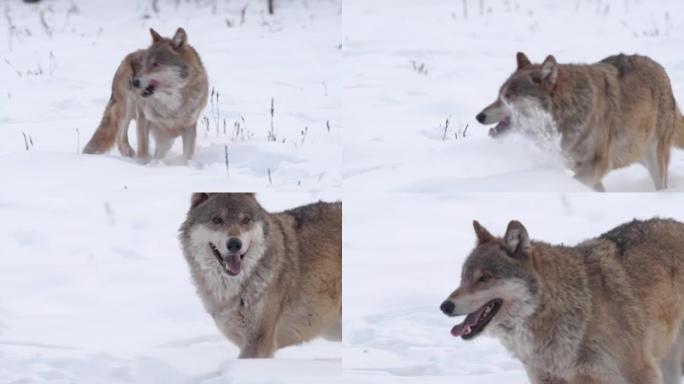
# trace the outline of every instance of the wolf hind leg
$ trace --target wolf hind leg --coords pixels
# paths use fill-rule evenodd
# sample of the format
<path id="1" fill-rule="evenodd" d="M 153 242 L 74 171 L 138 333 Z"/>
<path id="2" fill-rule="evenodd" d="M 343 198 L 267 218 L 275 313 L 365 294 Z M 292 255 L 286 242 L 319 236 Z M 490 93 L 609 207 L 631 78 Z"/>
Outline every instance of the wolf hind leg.
<path id="1" fill-rule="evenodd" d="M 662 139 L 658 141 L 657 150 L 657 155 L 659 174 L 659 179 L 656 185 L 656 189 L 663 190 L 667 188 L 668 180 L 668 171 L 671 149 L 671 140 L 666 140 Z"/>
<path id="2" fill-rule="evenodd" d="M 117 132 L 117 147 L 122 156 L 134 158 L 135 156 L 135 152 L 131 146 L 128 139 L 128 131 L 130 123 L 132 119 L 131 116 L 126 115 L 120 122 Z"/>
<path id="3" fill-rule="evenodd" d="M 654 139 L 648 145 L 644 157 L 641 161 L 642 165 L 647 169 L 656 189 L 658 189 L 660 176 L 660 172 L 658 164 L 657 155 L 657 143 Z"/>
<path id="4" fill-rule="evenodd" d="M 117 101 L 112 95 L 106 107 L 100 122 L 93 135 L 82 151 L 85 154 L 102 154 L 107 152 L 115 143 L 118 139 L 123 120 L 127 119 L 127 112 L 125 106 L 121 101 Z"/>

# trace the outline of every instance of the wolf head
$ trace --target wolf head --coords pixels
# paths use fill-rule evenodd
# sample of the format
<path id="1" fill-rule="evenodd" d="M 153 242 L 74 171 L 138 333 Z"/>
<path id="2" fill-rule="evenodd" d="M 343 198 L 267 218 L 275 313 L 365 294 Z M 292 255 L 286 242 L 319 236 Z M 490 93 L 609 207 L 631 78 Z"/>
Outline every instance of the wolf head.
<path id="1" fill-rule="evenodd" d="M 172 92 L 176 89 L 181 88 L 189 74 L 189 66 L 182 56 L 184 50 L 189 49 L 187 43 L 187 34 L 183 28 L 179 28 L 171 39 L 161 37 L 154 29 L 150 29 L 152 40 L 152 44 L 145 52 L 141 61 L 135 71 L 135 75 L 130 84 L 138 91 L 142 97 L 149 97 L 160 91 Z"/>
<path id="2" fill-rule="evenodd" d="M 498 124 L 490 131 L 490 135 L 495 136 L 509 129 L 512 124 L 512 120 L 530 118 L 542 112 L 548 113 L 551 95 L 555 87 L 558 73 L 558 67 L 555 58 L 549 54 L 542 64 L 532 64 L 524 53 L 518 52 L 516 56 L 517 64 L 517 69 L 504 83 L 501 87 L 496 101 L 486 107 L 476 116 L 476 120 L 482 124 Z"/>
<path id="3" fill-rule="evenodd" d="M 452 335 L 467 340 L 475 337 L 487 328 L 509 328 L 514 324 L 520 324 L 534 311 L 537 293 L 537 282 L 529 264 L 530 241 L 525 227 L 519 221 L 511 221 L 503 238 L 496 238 L 476 221 L 473 222 L 478 243 L 463 265 L 460 286 L 441 304 L 440 309 L 448 316 L 466 316 L 462 322 L 454 326 L 451 331 Z"/>
<path id="4" fill-rule="evenodd" d="M 189 251 L 189 256 L 204 270 L 213 270 L 220 269 L 231 277 L 249 275 L 252 269 L 264 254 L 266 245 L 265 240 L 269 228 L 268 213 L 259 205 L 253 193 L 193 193 L 191 200 L 191 207 L 186 220 L 181 229 L 183 238 Z"/>

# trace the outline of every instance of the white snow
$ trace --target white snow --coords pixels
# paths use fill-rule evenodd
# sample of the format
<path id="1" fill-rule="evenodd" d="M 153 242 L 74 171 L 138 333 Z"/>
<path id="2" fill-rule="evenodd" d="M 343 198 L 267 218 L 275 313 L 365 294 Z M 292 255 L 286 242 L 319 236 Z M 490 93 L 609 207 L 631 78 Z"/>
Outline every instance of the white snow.
<path id="1" fill-rule="evenodd" d="M 481 126 L 474 116 L 497 98 L 500 86 L 515 69 L 517 51 L 524 51 L 533 62 L 541 63 L 548 54 L 553 54 L 560 63 L 574 62 L 591 63 L 620 52 L 648 55 L 664 66 L 671 80 L 675 98 L 684 104 L 684 56 L 677 53 L 684 43 L 684 5 L 681 1 L 595 0 L 480 0 L 451 1 L 431 0 L 345 0 L 343 8 L 344 49 L 342 66 L 344 71 L 343 101 L 344 187 L 353 190 L 362 186 L 376 191 L 489 192 L 589 191 L 569 175 L 557 155 L 540 150 L 528 140 L 513 136 L 495 140 L 486 135 L 490 127 Z M 644 166 L 635 165 L 609 173 L 604 183 L 608 191 L 654 191 L 653 185 Z M 670 190 L 684 190 L 684 150 L 673 150 L 670 171 Z M 446 136 L 444 126 L 449 119 Z"/>

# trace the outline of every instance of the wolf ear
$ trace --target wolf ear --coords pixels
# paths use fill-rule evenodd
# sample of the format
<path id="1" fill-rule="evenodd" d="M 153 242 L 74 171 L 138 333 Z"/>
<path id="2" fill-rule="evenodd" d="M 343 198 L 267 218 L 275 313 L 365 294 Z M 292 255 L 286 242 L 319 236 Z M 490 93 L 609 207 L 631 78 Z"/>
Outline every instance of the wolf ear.
<path id="1" fill-rule="evenodd" d="M 191 199 L 191 209 L 193 209 L 210 198 L 208 193 L 193 193 Z"/>
<path id="2" fill-rule="evenodd" d="M 518 221 L 514 220 L 509 223 L 504 238 L 505 247 L 509 254 L 514 257 L 519 254 L 519 252 L 527 253 L 530 243 L 528 234 L 523 224 Z"/>
<path id="3" fill-rule="evenodd" d="M 516 55 L 517 66 L 517 70 L 525 67 L 529 65 L 531 65 L 531 63 L 527 56 L 522 52 L 518 52 Z"/>
<path id="4" fill-rule="evenodd" d="M 494 239 L 494 236 L 489 233 L 478 221 L 474 220 L 473 222 L 473 226 L 477 237 L 477 244 L 480 245 L 488 242 Z"/>
<path id="5" fill-rule="evenodd" d="M 541 73 L 541 78 L 545 80 L 550 84 L 554 84 L 556 80 L 557 74 L 557 63 L 555 57 L 552 55 L 548 55 L 542 64 L 540 69 Z"/>
<path id="6" fill-rule="evenodd" d="M 172 46 L 174 49 L 178 49 L 184 45 L 186 43 L 187 39 L 187 35 L 184 29 L 182 28 L 178 28 L 172 39 Z"/>
<path id="7" fill-rule="evenodd" d="M 152 39 L 153 43 L 155 43 L 160 41 L 163 39 L 161 35 L 160 35 L 152 28 L 150 28 L 150 32 Z"/>

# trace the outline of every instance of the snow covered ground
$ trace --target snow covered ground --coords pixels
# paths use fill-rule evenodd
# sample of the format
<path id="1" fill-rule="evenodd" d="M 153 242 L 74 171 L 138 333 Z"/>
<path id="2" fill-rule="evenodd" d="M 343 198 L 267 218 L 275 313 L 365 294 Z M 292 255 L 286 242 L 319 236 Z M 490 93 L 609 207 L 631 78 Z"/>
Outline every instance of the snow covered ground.
<path id="1" fill-rule="evenodd" d="M 520 384 L 528 382 L 522 365 L 508 354 L 496 339 L 483 336 L 469 342 L 451 336 L 450 331 L 459 319 L 448 318 L 440 312 L 439 305 L 459 284 L 462 263 L 476 242 L 471 220 L 476 219 L 493 234 L 502 236 L 510 219 L 518 219 L 525 225 L 531 238 L 556 243 L 575 244 L 585 239 L 597 236 L 622 223 L 634 218 L 669 217 L 684 221 L 684 206 L 681 194 L 423 194 L 413 193 L 371 194 L 345 195 L 344 210 L 344 350 L 343 361 L 347 380 L 368 383 L 436 383 L 482 384 L 503 383 Z"/>
<path id="2" fill-rule="evenodd" d="M 684 2 L 673 0 L 654 1 L 636 0 L 507 0 L 423 1 L 401 0 L 345 0 L 343 8 L 343 64 L 344 74 L 343 97 L 344 186 L 350 190 L 358 188 L 393 191 L 479 191 L 486 192 L 509 191 L 585 191 L 589 190 L 568 176 L 557 156 L 541 151 L 525 140 L 515 137 L 499 140 L 489 139 L 486 128 L 475 121 L 475 114 L 495 100 L 500 86 L 514 69 L 516 51 L 525 51 L 533 62 L 540 62 L 550 53 L 560 62 L 595 62 L 607 56 L 621 52 L 648 55 L 663 65 L 671 78 L 675 97 L 684 104 L 684 56 L 677 53 L 684 44 Z M 653 191 L 653 185 L 644 167 L 636 165 L 610 174 L 604 181 L 608 191 Z M 674 150 L 670 169 L 670 190 L 684 190 L 684 150 Z"/>
<path id="3" fill-rule="evenodd" d="M 142 189 L 151 185 L 191 184 L 195 189 L 250 190 L 269 187 L 291 190 L 321 190 L 339 186 L 341 181 L 340 108 L 340 64 L 341 22 L 339 0 L 278 0 L 276 16 L 269 16 L 265 9 L 266 1 L 84 0 L 63 1 L 45 0 L 39 5 L 29 5 L 16 1 L 3 1 L 0 35 L 0 174 L 8 176 L 22 187 L 51 188 L 67 185 L 87 188 Z M 146 47 L 152 42 L 148 29 L 152 27 L 165 36 L 171 36 L 180 25 L 187 31 L 189 43 L 200 53 L 209 77 L 210 87 L 217 93 L 204 112 L 209 124 L 200 119 L 196 157 L 189 167 L 176 165 L 182 146 L 178 139 L 167 162 L 144 166 L 120 156 L 116 148 L 107 156 L 82 155 L 78 154 L 97 127 L 110 94 L 112 77 L 123 57 L 133 50 Z M 266 137 L 271 125 L 270 107 L 272 99 L 275 111 L 273 122 L 276 142 L 269 142 Z M 229 164 L 226 170 L 224 145 L 228 146 Z M 131 126 L 130 137 L 135 139 L 135 130 Z"/>
<path id="4" fill-rule="evenodd" d="M 220 383 L 230 382 L 261 383 L 268 379 L 281 378 L 278 382 L 302 382 L 302 376 L 313 382 L 324 377 L 340 378 L 341 373 L 341 343 L 318 341 L 281 350 L 272 361 L 237 361 L 238 349 L 221 335 L 195 293 L 177 238 L 178 230 L 189 207 L 190 193 L 172 191 L 153 195 L 131 191 L 92 192 L 76 190 L 27 193 L 0 191 L 0 374 L 0 383 Z M 263 205 L 273 212 L 320 199 L 337 200 L 340 194 L 329 193 L 263 193 L 258 196 Z"/>

